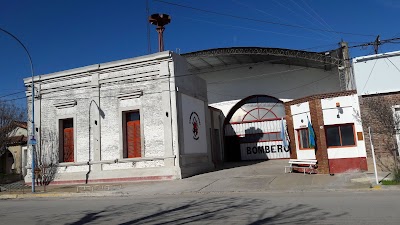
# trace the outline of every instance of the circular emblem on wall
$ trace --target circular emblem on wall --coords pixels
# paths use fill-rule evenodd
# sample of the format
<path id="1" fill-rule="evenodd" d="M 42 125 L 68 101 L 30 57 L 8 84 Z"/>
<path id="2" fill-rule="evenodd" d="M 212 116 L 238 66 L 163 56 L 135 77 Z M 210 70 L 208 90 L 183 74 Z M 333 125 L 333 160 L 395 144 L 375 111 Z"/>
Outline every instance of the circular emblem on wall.
<path id="1" fill-rule="evenodd" d="M 196 112 L 192 112 L 190 116 L 190 121 L 188 122 L 192 125 L 193 139 L 198 140 L 199 138 L 199 129 L 201 124 L 198 114 Z"/>

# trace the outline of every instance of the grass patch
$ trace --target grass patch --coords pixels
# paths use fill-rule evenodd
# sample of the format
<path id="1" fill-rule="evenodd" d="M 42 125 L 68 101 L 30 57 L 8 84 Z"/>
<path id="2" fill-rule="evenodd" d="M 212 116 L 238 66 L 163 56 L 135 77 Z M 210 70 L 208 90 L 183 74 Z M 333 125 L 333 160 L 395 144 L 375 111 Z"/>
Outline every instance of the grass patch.
<path id="1" fill-rule="evenodd" d="M 394 180 L 382 180 L 381 183 L 383 185 L 400 185 L 400 181 Z"/>

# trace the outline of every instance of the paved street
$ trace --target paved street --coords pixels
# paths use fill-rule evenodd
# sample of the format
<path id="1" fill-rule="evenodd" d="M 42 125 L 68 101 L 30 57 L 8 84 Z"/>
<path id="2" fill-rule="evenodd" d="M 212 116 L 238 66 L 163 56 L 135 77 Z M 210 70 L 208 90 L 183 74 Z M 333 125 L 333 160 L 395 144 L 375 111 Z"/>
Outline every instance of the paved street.
<path id="1" fill-rule="evenodd" d="M 0 200 L 0 208 L 1 224 L 86 224 L 234 224 L 364 224 L 398 224 L 400 220 L 400 210 L 399 206 L 400 198 L 399 192 L 383 191 L 366 191 L 364 192 L 333 192 L 301 193 L 253 193 L 205 194 L 194 194 L 135 197 L 116 197 L 79 199 L 75 198 L 61 199 L 38 199 Z"/>
<path id="2" fill-rule="evenodd" d="M 400 196 L 398 187 L 380 189 L 370 188 L 372 176 L 367 173 L 354 173 L 331 176 L 327 175 L 304 175 L 300 173 L 286 174 L 283 170 L 286 160 L 274 160 L 269 162 L 230 164 L 224 169 L 187 178 L 182 180 L 150 182 L 127 183 L 121 184 L 120 188 L 109 190 L 81 190 L 76 194 L 76 187 L 64 187 L 50 186 L 48 193 L 10 195 L 2 195 L 4 200 L 0 200 L 0 224 L 153 224 L 303 224 L 398 224 L 400 220 Z M 98 186 L 93 183 L 92 187 Z"/>

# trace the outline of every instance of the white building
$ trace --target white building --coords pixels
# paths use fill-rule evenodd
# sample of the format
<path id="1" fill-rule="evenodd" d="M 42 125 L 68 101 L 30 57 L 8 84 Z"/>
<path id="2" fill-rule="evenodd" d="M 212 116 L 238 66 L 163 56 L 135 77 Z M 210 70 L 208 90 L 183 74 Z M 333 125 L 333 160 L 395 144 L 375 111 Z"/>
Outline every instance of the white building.
<path id="1" fill-rule="evenodd" d="M 168 51 L 155 54 L 80 68 L 34 77 L 35 91 L 35 135 L 39 141 L 37 145 L 37 163 L 56 170 L 53 184 L 62 183 L 107 182 L 145 180 L 177 179 L 208 170 L 212 167 L 209 134 L 212 124 L 207 124 L 210 116 L 207 101 L 207 89 L 205 81 L 190 74 L 186 68 L 186 61 L 180 56 Z M 27 89 L 28 107 L 31 110 L 31 77 L 24 80 Z M 25 179 L 28 184 L 31 180 L 30 169 Z"/>
<path id="2" fill-rule="evenodd" d="M 292 114 L 308 113 L 306 107 L 299 107 L 304 111 L 298 112 L 290 107 L 298 99 L 302 99 L 302 104 L 307 104 L 307 97 L 330 92 L 336 92 L 354 89 L 352 73 L 345 61 L 346 45 L 339 49 L 322 53 L 270 48 L 236 48 L 214 49 L 178 55 L 168 51 L 136 58 L 89 66 L 35 77 L 35 134 L 40 142 L 35 146 L 38 150 L 38 162 L 53 169 L 55 175 L 53 183 L 69 183 L 173 179 L 178 179 L 212 169 L 212 166 L 224 161 L 290 158 L 318 158 L 321 173 L 330 173 L 329 160 L 357 157 L 363 157 L 361 140 L 357 139 L 357 145 L 349 155 L 337 150 L 324 148 L 321 143 L 327 143 L 322 132 L 318 132 L 320 144 L 314 153 L 298 152 L 295 139 L 299 134 L 301 127 L 294 127 Z M 352 94 L 346 92 L 333 97 L 348 96 L 340 101 L 346 109 L 357 109 Z M 291 149 L 284 146 L 280 134 L 283 125 L 287 124 Z M 28 109 L 31 109 L 31 77 L 24 80 L 27 89 Z M 319 98 L 325 114 L 329 112 L 333 100 Z M 316 116 L 310 116 L 313 125 L 332 125 L 330 119 L 314 123 Z M 341 117 L 340 123 L 351 123 L 346 111 L 346 116 Z M 28 170 L 26 182 L 31 182 L 31 174 Z M 354 123 L 353 129 L 358 132 L 359 125 Z M 309 113 L 320 111 L 310 108 Z"/>
<path id="3" fill-rule="evenodd" d="M 348 61 L 342 59 L 349 58 L 346 44 L 344 42 L 339 49 L 320 53 L 285 49 L 267 48 L 229 48 L 213 49 L 183 54 L 189 64 L 189 70 L 193 73 L 204 79 L 207 83 L 208 101 L 211 106 L 220 109 L 224 114 L 223 132 L 225 143 L 220 157 L 225 161 L 264 159 L 277 159 L 295 157 L 319 160 L 320 172 L 327 173 L 331 170 L 335 173 L 354 169 L 365 170 L 364 163 L 360 166 L 348 168 L 344 166 L 337 170 L 329 167 L 328 157 L 326 155 L 330 152 L 330 162 L 335 163 L 335 159 L 350 159 L 354 161 L 353 157 L 359 157 L 361 161 L 365 161 L 364 141 L 357 142 L 351 153 L 336 150 L 319 145 L 316 155 L 310 151 L 302 151 L 296 156 L 298 149 L 293 141 L 290 142 L 291 150 L 284 147 L 280 133 L 282 129 L 282 118 L 285 125 L 288 119 L 292 120 L 291 115 L 301 113 L 287 106 L 303 98 L 302 104 L 308 104 L 307 98 L 315 98 L 319 94 L 332 93 L 336 96 L 342 96 L 338 92 L 355 89 L 354 78 Z M 358 101 L 354 101 L 354 96 L 351 94 L 340 100 L 346 110 L 358 109 Z M 360 125 L 347 113 L 337 123 L 352 123 L 354 131 L 359 131 Z M 287 123 L 289 133 L 293 130 L 291 140 L 297 140 L 299 127 L 293 127 L 293 123 Z M 333 125 L 329 116 L 323 121 L 318 122 L 319 126 Z M 337 101 L 332 99 L 326 100 L 319 96 L 324 105 L 319 111 L 327 113 L 326 101 Z M 311 111 L 306 107 L 301 107 L 305 113 Z M 321 134 L 322 142 L 326 143 L 325 136 Z"/>

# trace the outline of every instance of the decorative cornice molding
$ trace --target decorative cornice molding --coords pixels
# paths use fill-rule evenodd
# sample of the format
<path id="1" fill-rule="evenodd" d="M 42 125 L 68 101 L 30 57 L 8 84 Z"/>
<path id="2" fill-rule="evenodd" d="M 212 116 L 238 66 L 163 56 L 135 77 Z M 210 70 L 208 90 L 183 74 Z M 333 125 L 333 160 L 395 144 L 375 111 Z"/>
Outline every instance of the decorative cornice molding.
<path id="1" fill-rule="evenodd" d="M 118 99 L 122 100 L 138 98 L 143 95 L 143 91 L 141 90 L 134 90 L 129 93 L 119 93 L 117 96 Z"/>
<path id="2" fill-rule="evenodd" d="M 73 107 L 77 104 L 77 101 L 75 100 L 66 100 L 68 101 L 59 102 L 54 104 L 54 106 L 58 109 L 68 108 Z"/>

